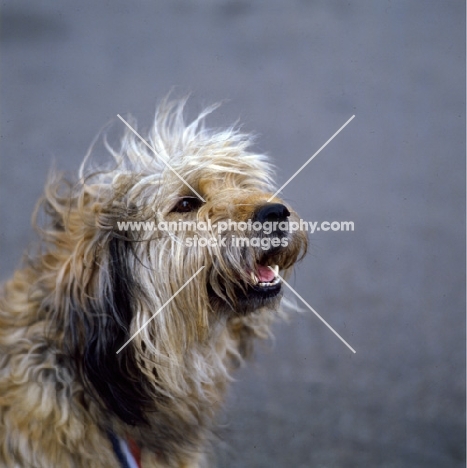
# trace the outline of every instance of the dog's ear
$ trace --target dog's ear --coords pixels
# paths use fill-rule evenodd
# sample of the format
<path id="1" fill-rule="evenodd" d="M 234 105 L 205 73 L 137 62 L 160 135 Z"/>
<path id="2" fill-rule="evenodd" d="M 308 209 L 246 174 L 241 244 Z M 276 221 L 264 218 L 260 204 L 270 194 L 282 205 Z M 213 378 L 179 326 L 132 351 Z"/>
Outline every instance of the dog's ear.
<path id="1" fill-rule="evenodd" d="M 73 300 L 66 320 L 64 345 L 69 349 L 86 386 L 109 410 L 127 424 L 134 425 L 148 422 L 144 416 L 151 406 L 152 399 L 148 385 L 138 367 L 134 349 L 131 343 L 117 354 L 118 349 L 131 337 L 129 333 L 136 299 L 143 294 L 129 268 L 129 260 L 133 254 L 132 244 L 129 240 L 110 236 L 101 249 L 92 267 L 94 270 L 84 285 L 79 278 L 73 278 L 78 284 L 78 288 L 84 288 L 84 293 L 79 294 L 80 300 Z"/>

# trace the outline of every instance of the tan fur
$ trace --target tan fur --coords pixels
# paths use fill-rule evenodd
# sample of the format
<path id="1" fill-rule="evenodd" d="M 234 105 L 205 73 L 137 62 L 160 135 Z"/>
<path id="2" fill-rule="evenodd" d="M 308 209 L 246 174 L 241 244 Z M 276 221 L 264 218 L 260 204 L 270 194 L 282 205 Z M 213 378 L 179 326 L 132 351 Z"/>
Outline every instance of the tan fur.
<path id="1" fill-rule="evenodd" d="M 203 121 L 210 108 L 189 125 L 183 123 L 183 103 L 164 103 L 147 137 L 156 155 L 128 131 L 117 151 L 107 145 L 113 159 L 105 166 L 93 166 L 90 156 L 83 162 L 77 183 L 67 182 L 62 176 L 53 176 L 47 185 L 40 211 L 47 219 L 39 229 L 41 245 L 4 286 L 0 298 L 0 467 L 45 468 L 113 468 L 118 466 L 107 432 L 134 440 L 142 450 L 143 466 L 192 467 L 203 466 L 206 446 L 232 370 L 250 353 L 254 338 L 268 337 L 273 319 L 279 314 L 279 298 L 266 301 L 268 306 L 250 310 L 237 296 L 253 285 L 250 273 L 260 261 L 279 265 L 284 275 L 306 250 L 306 237 L 300 232 L 289 236 L 289 246 L 270 256 L 270 263 L 260 250 L 216 246 L 192 248 L 183 243 L 189 236 L 211 237 L 212 232 L 119 231 L 118 221 L 225 221 L 246 221 L 252 218 L 274 192 L 272 169 L 264 156 L 248 152 L 249 138 L 233 129 L 215 132 L 204 129 Z M 198 209 L 185 213 L 171 211 L 181 198 L 196 196 L 165 164 L 164 160 L 206 200 Z M 202 265 L 204 269 L 117 355 L 116 350 L 158 311 Z M 129 412 L 119 416 L 119 402 Z M 223 235 L 250 236 L 242 232 L 230 232 Z M 103 391 L 96 390 L 102 375 Z M 290 219 L 298 219 L 290 206 Z M 111 400 L 120 391 L 119 400 Z"/>

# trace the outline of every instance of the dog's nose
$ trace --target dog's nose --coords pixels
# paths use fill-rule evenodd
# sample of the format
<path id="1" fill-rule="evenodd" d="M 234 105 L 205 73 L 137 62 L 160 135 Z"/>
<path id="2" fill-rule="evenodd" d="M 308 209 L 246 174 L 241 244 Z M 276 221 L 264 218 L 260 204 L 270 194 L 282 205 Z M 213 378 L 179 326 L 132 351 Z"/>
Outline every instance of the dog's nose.
<path id="1" fill-rule="evenodd" d="M 280 203 L 266 203 L 257 210 L 254 216 L 254 221 L 258 221 L 262 223 L 267 222 L 279 222 L 286 221 L 290 213 L 286 206 Z"/>

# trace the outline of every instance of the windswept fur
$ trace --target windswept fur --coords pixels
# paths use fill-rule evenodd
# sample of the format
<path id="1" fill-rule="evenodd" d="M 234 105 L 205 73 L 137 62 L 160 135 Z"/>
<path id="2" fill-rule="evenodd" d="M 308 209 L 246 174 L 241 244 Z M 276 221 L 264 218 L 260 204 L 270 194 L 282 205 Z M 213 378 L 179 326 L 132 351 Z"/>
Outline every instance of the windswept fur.
<path id="1" fill-rule="evenodd" d="M 111 156 L 106 166 L 96 166 L 88 154 L 75 182 L 54 175 L 47 184 L 40 209 L 46 220 L 39 229 L 41 244 L 37 252 L 30 254 L 24 266 L 5 284 L 0 297 L 0 467 L 112 468 L 118 466 L 108 435 L 132 439 L 141 449 L 147 466 L 189 467 L 203 466 L 202 455 L 232 371 L 250 351 L 254 339 L 267 337 L 272 319 L 279 313 L 280 293 L 258 293 L 253 271 L 278 264 L 284 275 L 306 251 L 306 237 L 301 233 L 273 232 L 274 236 L 288 239 L 286 248 L 268 250 L 230 245 L 187 246 L 189 236 L 209 239 L 214 232 L 189 230 L 182 232 L 120 229 L 120 222 L 163 221 L 245 221 L 270 216 L 264 209 L 274 189 L 272 169 L 265 156 L 249 152 L 250 138 L 232 128 L 218 132 L 206 129 L 203 123 L 209 109 L 187 126 L 183 119 L 184 103 L 165 103 L 158 112 L 153 126 L 146 136 L 153 151 L 128 129 L 118 150 L 106 144 Z M 273 216 L 297 220 L 297 215 L 276 197 Z M 249 238 L 254 234 L 230 229 L 223 237 Z M 204 267 L 170 303 L 170 299 L 200 268 Z M 144 324 L 148 324 L 118 354 L 117 352 Z"/>

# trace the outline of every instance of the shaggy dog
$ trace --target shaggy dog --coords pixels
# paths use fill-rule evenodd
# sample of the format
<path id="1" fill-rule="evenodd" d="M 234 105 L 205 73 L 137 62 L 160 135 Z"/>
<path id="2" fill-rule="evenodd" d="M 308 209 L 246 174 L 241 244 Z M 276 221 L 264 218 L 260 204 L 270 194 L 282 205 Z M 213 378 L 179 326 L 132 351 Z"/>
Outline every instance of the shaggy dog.
<path id="1" fill-rule="evenodd" d="M 233 128 L 212 132 L 202 124 L 209 109 L 187 126 L 183 117 L 184 102 L 164 102 L 144 142 L 128 129 L 117 151 L 105 142 L 111 156 L 107 166 L 93 164 L 87 155 L 75 183 L 55 174 L 48 182 L 39 210 L 42 217 L 39 248 L 29 253 L 24 265 L 4 286 L 0 296 L 0 466 L 31 468 L 114 468 L 120 466 L 206 467 L 206 449 L 231 373 L 250 353 L 254 339 L 268 336 L 272 320 L 280 314 L 281 278 L 306 251 L 306 235 L 283 228 L 287 221 L 298 220 L 297 214 L 277 197 L 268 202 L 274 191 L 272 168 L 265 156 L 249 152 L 250 138 Z M 216 226 L 228 221 L 228 229 L 216 230 Z M 175 230 L 176 223 L 189 225 L 188 229 Z M 207 229 L 197 228 L 201 221 Z"/>

